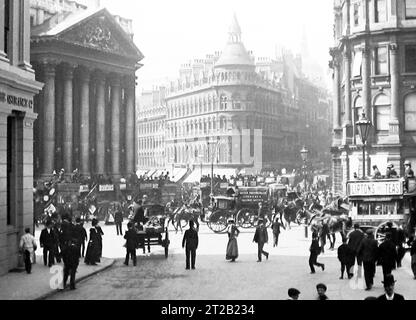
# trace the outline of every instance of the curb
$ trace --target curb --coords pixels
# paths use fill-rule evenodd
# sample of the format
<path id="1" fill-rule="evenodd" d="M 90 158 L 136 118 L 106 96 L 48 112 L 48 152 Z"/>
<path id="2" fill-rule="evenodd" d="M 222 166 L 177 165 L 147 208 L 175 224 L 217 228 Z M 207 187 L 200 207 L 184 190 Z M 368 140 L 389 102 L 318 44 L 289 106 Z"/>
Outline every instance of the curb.
<path id="1" fill-rule="evenodd" d="M 115 264 L 116 260 L 117 259 L 112 259 L 112 262 L 108 265 L 89 274 L 83 276 L 76 279 L 75 283 L 78 283 L 101 272 L 106 270 L 110 268 Z M 53 295 L 59 292 L 60 291 L 54 290 L 52 290 L 52 291 L 37 298 L 33 299 L 34 300 L 44 300 Z"/>

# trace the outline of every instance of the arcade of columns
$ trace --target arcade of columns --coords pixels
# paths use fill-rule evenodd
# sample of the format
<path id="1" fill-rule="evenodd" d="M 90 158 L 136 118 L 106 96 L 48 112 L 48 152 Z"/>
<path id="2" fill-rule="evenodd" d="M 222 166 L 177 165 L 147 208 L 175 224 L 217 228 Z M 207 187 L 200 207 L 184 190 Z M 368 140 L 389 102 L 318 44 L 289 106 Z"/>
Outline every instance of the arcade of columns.
<path id="1" fill-rule="evenodd" d="M 107 72 L 101 69 L 92 69 L 85 65 L 80 65 L 52 60 L 44 60 L 39 63 L 34 63 L 38 75 L 42 77 L 41 81 L 45 83 L 43 91 L 37 100 L 36 112 L 42 115 L 38 127 L 37 137 L 39 157 L 40 176 L 50 176 L 53 171 L 63 167 L 67 173 L 72 173 L 75 168 L 79 169 L 80 174 L 86 176 L 106 174 L 114 178 L 118 178 L 122 175 L 133 173 L 135 166 L 135 76 L 133 71 L 129 74 Z M 56 118 L 62 116 L 61 122 Z"/>

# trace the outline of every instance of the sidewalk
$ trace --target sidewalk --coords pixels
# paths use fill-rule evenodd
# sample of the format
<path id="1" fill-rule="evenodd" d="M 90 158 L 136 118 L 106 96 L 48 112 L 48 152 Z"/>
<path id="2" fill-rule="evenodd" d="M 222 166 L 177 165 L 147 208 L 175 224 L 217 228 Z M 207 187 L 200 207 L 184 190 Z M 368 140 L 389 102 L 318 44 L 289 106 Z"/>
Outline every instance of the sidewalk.
<path id="1" fill-rule="evenodd" d="M 36 259 L 37 263 L 32 265 L 32 274 L 27 274 L 23 269 L 23 272 L 12 272 L 0 277 L 0 300 L 33 300 L 42 299 L 57 291 L 60 275 L 59 274 L 59 270 L 63 270 L 63 263 L 54 266 L 50 268 L 44 266 L 42 256 L 37 256 Z M 84 279 L 111 267 L 115 261 L 114 259 L 102 258 L 101 263 L 96 266 L 88 266 L 80 258 L 80 264 L 77 271 L 76 278 L 76 283 Z"/>

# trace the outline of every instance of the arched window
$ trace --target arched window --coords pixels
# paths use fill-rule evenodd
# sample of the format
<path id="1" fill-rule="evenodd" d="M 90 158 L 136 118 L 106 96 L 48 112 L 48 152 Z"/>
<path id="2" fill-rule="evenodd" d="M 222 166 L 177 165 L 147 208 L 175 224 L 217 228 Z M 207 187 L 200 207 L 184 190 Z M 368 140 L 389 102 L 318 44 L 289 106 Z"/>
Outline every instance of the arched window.
<path id="1" fill-rule="evenodd" d="M 405 131 L 416 131 L 416 93 L 408 94 L 405 98 L 404 105 L 405 125 Z"/>
<path id="2" fill-rule="evenodd" d="M 389 97 L 383 94 L 382 94 L 378 96 L 377 97 L 374 102 L 375 114 L 375 127 L 377 131 L 388 131 L 389 129 L 390 111 L 390 101 Z"/>
<path id="3" fill-rule="evenodd" d="M 221 95 L 220 100 L 220 110 L 226 110 L 227 108 L 227 101 L 228 99 L 226 95 Z"/>

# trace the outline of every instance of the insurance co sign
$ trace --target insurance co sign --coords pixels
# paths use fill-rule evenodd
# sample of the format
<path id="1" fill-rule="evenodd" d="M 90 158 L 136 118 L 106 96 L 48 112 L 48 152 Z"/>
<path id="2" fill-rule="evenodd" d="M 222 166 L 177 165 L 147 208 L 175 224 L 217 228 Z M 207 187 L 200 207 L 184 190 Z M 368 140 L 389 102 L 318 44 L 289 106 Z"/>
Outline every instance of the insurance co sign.
<path id="1" fill-rule="evenodd" d="M 398 196 L 403 194 L 403 183 L 399 180 L 395 181 L 385 180 L 378 180 L 373 181 L 365 181 L 349 182 L 347 186 L 348 192 L 348 196 Z"/>

